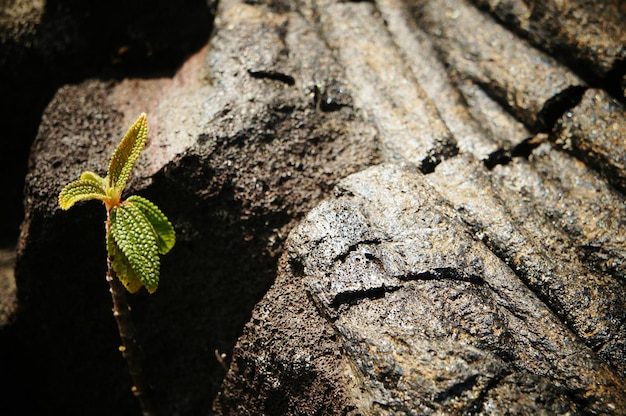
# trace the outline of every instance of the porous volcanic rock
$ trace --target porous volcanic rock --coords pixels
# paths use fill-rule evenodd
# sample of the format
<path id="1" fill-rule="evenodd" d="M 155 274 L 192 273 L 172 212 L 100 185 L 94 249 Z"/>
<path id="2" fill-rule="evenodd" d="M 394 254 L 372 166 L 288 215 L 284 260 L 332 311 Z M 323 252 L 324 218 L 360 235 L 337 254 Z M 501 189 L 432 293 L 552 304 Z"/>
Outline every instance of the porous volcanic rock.
<path id="1" fill-rule="evenodd" d="M 171 76 L 186 58 L 205 44 L 211 32 L 216 0 L 183 0 L 174 4 L 166 0 L 128 2 L 121 0 L 102 2 L 87 2 L 80 0 L 10 0 L 0 2 L 0 116 L 3 138 L 0 142 L 0 186 L 3 190 L 4 201 L 0 206 L 0 246 L 14 246 L 19 234 L 19 226 L 24 214 L 22 201 L 29 149 L 35 138 L 43 112 L 58 88 L 68 83 L 75 84 L 87 78 L 120 79 L 130 76 L 153 77 Z"/>
<path id="2" fill-rule="evenodd" d="M 411 12 L 420 26 L 430 34 L 441 57 L 457 76 L 462 79 L 469 79 L 478 84 L 523 122 L 532 130 L 543 130 L 550 127 L 553 121 L 555 109 L 575 101 L 582 93 L 585 82 L 572 71 L 550 56 L 536 49 L 529 47 L 528 43 L 509 32 L 488 15 L 482 13 L 465 0 L 418 0 L 409 2 Z"/>
<path id="3" fill-rule="evenodd" d="M 349 177 L 291 233 L 274 285 L 255 309 L 233 353 L 232 365 L 214 407 L 217 414 L 430 414 L 569 413 L 623 414 L 624 390 L 625 313 L 623 267 L 624 196 L 598 170 L 558 148 L 558 118 L 584 96 L 586 85 L 574 71 L 522 40 L 464 1 L 426 2 L 383 0 L 375 2 L 318 2 L 313 16 L 330 45 L 335 48 L 351 85 L 362 91 L 353 103 L 364 110 L 379 131 L 385 164 Z M 457 150 L 442 153 L 424 164 L 405 137 L 413 137 L 430 147 L 440 122 L 431 118 L 439 116 L 451 133 L 442 135 Z M 408 96 L 425 101 L 415 107 L 418 114 L 427 109 L 432 125 L 420 131 L 405 110 L 404 90 L 388 98 L 399 86 L 415 91 Z M 409 64 L 399 76 L 384 65 L 399 55 Z M 385 44 L 384 60 L 368 55 Z M 596 106 L 606 119 L 616 106 Z M 392 127 L 399 122 L 406 128 L 400 133 Z M 599 137 L 614 133 L 596 129 Z M 358 16 L 361 26 L 346 16 Z M 350 48 L 360 44 L 361 55 Z"/>
<path id="4" fill-rule="evenodd" d="M 306 414 L 499 414 L 508 412 L 560 414 L 569 413 L 611 414 L 626 405 L 624 381 L 539 298 L 519 276 L 481 242 L 477 241 L 458 215 L 419 172 L 383 164 L 348 177 L 336 187 L 335 196 L 316 207 L 290 234 L 276 283 L 256 308 L 235 349 L 234 360 L 215 408 L 221 414 L 298 414 L 303 408 Z"/>
<path id="5" fill-rule="evenodd" d="M 104 273 L 103 208 L 96 202 L 80 203 L 67 213 L 58 208 L 57 193 L 85 169 L 103 173 L 119 137 L 141 112 L 147 112 L 150 129 L 147 147 L 138 161 L 127 191 L 149 197 L 169 216 L 177 232 L 177 245 L 163 260 L 159 291 L 131 296 L 134 317 L 158 403 L 164 414 L 192 415 L 389 414 L 625 414 L 626 404 L 626 256 L 623 172 L 623 98 L 607 85 L 623 76 L 619 57 L 607 73 L 606 55 L 586 53 L 582 59 L 573 48 L 537 47 L 532 33 L 522 31 L 493 9 L 491 14 L 463 0 L 382 0 L 363 2 L 333 0 L 263 1 L 225 0 L 220 3 L 211 40 L 172 76 L 88 79 L 61 87 L 47 106 L 31 154 L 24 198 L 26 214 L 18 249 L 13 288 L 11 276 L 0 299 L 17 299 L 18 312 L 4 303 L 0 344 L 7 370 L 0 373 L 15 413 L 138 414 L 110 308 Z M 530 20 L 550 34 L 555 16 Z M 605 18 L 589 19 L 589 34 L 601 32 Z M 581 17 L 590 11 L 582 0 L 571 2 Z"/>
<path id="6" fill-rule="evenodd" d="M 148 113 L 149 141 L 135 168 L 128 191 L 150 197 L 168 216 L 177 230 L 177 245 L 163 260 L 160 289 L 151 297 L 145 293 L 132 297 L 133 312 L 156 396 L 167 414 L 195 414 L 203 409 L 208 413 L 224 372 L 214 353 L 231 350 L 252 308 L 274 281 L 277 254 L 293 222 L 314 206 L 340 178 L 379 161 L 376 131 L 349 105 L 321 106 L 316 91 L 343 90 L 342 99 L 349 103 L 351 98 L 340 80 L 345 78 L 328 49 L 304 20 L 291 22 L 286 32 L 287 16 L 258 7 L 238 3 L 223 10 L 212 44 L 190 59 L 174 78 L 109 82 L 94 80 L 60 88 L 45 112 L 31 156 L 26 192 L 26 217 L 22 230 L 16 272 L 20 308 L 17 331 L 24 358 L 23 378 L 39 398 L 30 405 L 52 412 L 73 411 L 84 414 L 133 414 L 136 410 L 127 372 L 118 350 L 119 339 L 110 310 L 110 299 L 104 278 L 105 257 L 103 233 L 104 209 L 97 202 L 83 203 L 63 213 L 56 199 L 62 187 L 88 169 L 104 175 L 111 153 L 127 127 L 143 111 Z M 311 76 L 314 63 L 318 79 Z"/>
<path id="7" fill-rule="evenodd" d="M 602 90 L 589 89 L 578 104 L 559 119 L 553 137 L 557 144 L 602 173 L 609 182 L 623 193 L 626 193 L 626 144 L 624 140 L 626 128 L 626 108 L 618 101 Z"/>
<path id="8" fill-rule="evenodd" d="M 623 29 L 623 24 L 626 18 L 626 10 L 621 0 L 608 0 L 601 4 L 588 0 L 572 0 L 565 2 L 554 0 L 543 1 L 529 0 L 473 0 L 473 2 L 487 9 L 516 32 L 529 39 L 533 44 L 570 63 L 574 68 L 597 80 L 605 80 L 616 72 L 626 70 L 624 63 L 626 59 L 626 34 Z"/>

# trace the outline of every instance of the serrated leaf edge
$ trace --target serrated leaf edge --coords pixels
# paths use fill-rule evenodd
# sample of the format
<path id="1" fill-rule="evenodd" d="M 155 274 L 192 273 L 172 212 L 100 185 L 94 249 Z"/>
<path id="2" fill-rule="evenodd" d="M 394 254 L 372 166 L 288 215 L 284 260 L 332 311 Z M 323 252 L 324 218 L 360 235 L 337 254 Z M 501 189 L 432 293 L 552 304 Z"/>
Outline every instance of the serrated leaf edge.
<path id="1" fill-rule="evenodd" d="M 72 182 L 65 186 L 58 196 L 58 201 L 60 206 L 63 210 L 67 210 L 72 207 L 75 203 L 83 200 L 92 199 L 105 200 L 107 197 L 106 191 L 103 186 L 104 183 L 89 179 L 80 179 L 80 180 Z M 82 187 L 86 191 L 72 195 L 72 192 L 77 190 Z"/>
<path id="2" fill-rule="evenodd" d="M 120 194 L 125 187 L 135 162 L 143 149 L 147 140 L 147 133 L 148 129 L 146 113 L 142 113 L 139 117 L 128 130 L 118 145 L 111 158 L 107 173 L 108 187 L 117 189 Z"/>
<path id="3" fill-rule="evenodd" d="M 113 238 L 111 233 L 107 234 L 107 253 L 116 276 L 124 286 L 130 293 L 136 293 L 143 285 L 143 284 L 133 269 L 130 263 Z"/>
<path id="4" fill-rule="evenodd" d="M 159 254 L 165 255 L 172 249 L 176 242 L 176 233 L 171 223 L 166 216 L 154 203 L 147 199 L 137 195 L 133 195 L 127 199 L 127 202 L 131 203 L 142 212 L 152 227 L 154 233 L 157 240 Z"/>
<path id="5" fill-rule="evenodd" d="M 149 292 L 152 293 L 158 288 L 160 269 L 160 260 L 158 250 L 158 243 L 154 232 L 152 232 L 152 226 L 139 209 L 129 204 L 123 204 L 118 207 L 114 207 L 111 212 L 111 234 L 118 247 L 127 259 L 129 264 L 139 279 Z"/>

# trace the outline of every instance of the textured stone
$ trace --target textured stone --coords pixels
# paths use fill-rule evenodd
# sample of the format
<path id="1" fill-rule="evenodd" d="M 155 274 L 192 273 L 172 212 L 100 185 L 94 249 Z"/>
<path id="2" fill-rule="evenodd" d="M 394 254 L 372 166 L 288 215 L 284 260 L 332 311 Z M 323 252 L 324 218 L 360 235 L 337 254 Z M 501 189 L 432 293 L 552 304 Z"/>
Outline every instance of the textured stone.
<path id="1" fill-rule="evenodd" d="M 23 339 L 24 373 L 37 382 L 34 388 L 50 411 L 70 408 L 85 414 L 109 414 L 137 407 L 130 391 L 128 374 L 117 348 L 119 340 L 110 311 L 110 298 L 104 282 L 105 257 L 103 228 L 104 210 L 95 202 L 81 204 L 64 213 L 58 208 L 57 195 L 64 185 L 88 169 L 104 175 L 110 155 L 124 131 L 143 110 L 149 115 L 149 139 L 130 180 L 128 192 L 147 196 L 165 212 L 177 230 L 177 245 L 163 260 L 160 287 L 153 297 L 142 294 L 132 297 L 133 314 L 158 402 L 168 414 L 209 411 L 224 371 L 213 352 L 230 351 L 252 308 L 273 282 L 277 255 L 293 222 L 316 204 L 339 178 L 379 161 L 376 131 L 349 106 L 319 107 L 310 68 L 319 56 L 327 56 L 327 66 L 320 65 L 319 89 L 332 90 L 344 77 L 326 46 L 304 20 L 264 8 L 233 2 L 223 4 L 211 45 L 189 59 L 173 79 L 164 78 L 115 82 L 90 81 L 60 89 L 46 110 L 33 150 L 26 190 L 26 213 L 16 271 L 20 306 L 19 331 Z M 310 34 L 296 39 L 290 32 Z M 68 348 L 68 338 L 76 347 Z"/>
<path id="2" fill-rule="evenodd" d="M 410 1 L 412 12 L 419 25 L 431 35 L 442 58 L 462 78 L 468 78 L 485 88 L 491 96 L 495 97 L 531 130 L 540 130 L 550 126 L 554 106 L 560 106 L 563 101 L 567 102 L 578 95 L 580 87 L 586 84 L 571 71 L 549 56 L 537 50 L 499 25 L 489 16 L 482 13 L 465 0 L 439 0 L 435 1 Z"/>
<path id="3" fill-rule="evenodd" d="M 593 76 L 597 80 L 605 79 L 611 71 L 618 70 L 618 64 L 626 59 L 626 11 L 621 0 L 610 0 L 599 3 L 588 0 L 551 1 L 521 0 L 474 0 L 475 3 L 489 10 L 509 27 L 526 37 L 535 45 L 566 61 L 579 70 Z"/>
<path id="4" fill-rule="evenodd" d="M 564 152 L 555 150 L 552 146 L 545 144 L 537 148 L 531 155 L 530 161 L 535 169 L 543 179 L 537 186 L 527 186 L 517 189 L 520 194 L 533 199 L 532 205 L 543 215 L 569 235 L 576 245 L 580 257 L 603 273 L 607 273 L 622 281 L 626 275 L 626 202 L 623 195 L 610 186 L 599 174 L 580 161 L 570 157 Z M 529 199 L 525 199 L 525 203 L 531 203 Z"/>
<path id="5" fill-rule="evenodd" d="M 609 182 L 623 193 L 626 193 L 626 110 L 623 105 L 602 90 L 589 89 L 584 95 L 580 103 L 561 117 L 557 124 L 553 138 L 556 143 L 602 173 Z"/>
<path id="6" fill-rule="evenodd" d="M 418 83 L 386 28 L 383 21 L 375 15 L 375 5 L 371 3 L 322 1 L 318 5 L 319 20 L 327 41 L 338 54 L 354 93 L 355 105 L 364 111 L 367 117 L 378 128 L 383 156 L 386 160 L 405 161 L 412 163 L 428 172 L 443 158 L 457 153 L 456 144 L 445 124 L 441 120 L 434 104 Z M 354 26 L 355 21 L 360 23 Z"/>
<path id="7" fill-rule="evenodd" d="M 624 196 L 616 184 L 621 177 L 598 165 L 612 151 L 604 149 L 589 159 L 570 150 L 559 140 L 564 120 L 588 107 L 600 123 L 589 124 L 595 144 L 604 145 L 604 120 L 613 120 L 622 106 L 583 98 L 580 80 L 554 56 L 540 52 L 467 2 L 379 0 L 375 2 L 222 0 L 209 44 L 186 61 L 173 77 L 86 80 L 59 88 L 46 110 L 32 152 L 25 192 L 26 213 L 15 273 L 20 313 L 1 305 L 10 314 L 0 333 L 0 353 L 8 358 L 0 370 L 9 408 L 16 405 L 15 413 L 138 414 L 121 355 L 104 276 L 103 209 L 97 202 L 81 204 L 64 213 L 57 206 L 58 191 L 87 168 L 103 174 L 115 144 L 141 111 L 149 113 L 149 142 L 135 169 L 129 190 L 155 201 L 174 223 L 178 239 L 173 251 L 163 258 L 160 287 L 152 297 L 142 291 L 130 300 L 158 403 L 165 414 L 426 414 L 624 414 L 625 371 Z M 0 295 L 3 300 L 16 298 L 9 284 Z M 589 90 L 588 95 L 602 97 L 601 90 Z M 22 400 L 25 391 L 39 400 Z"/>
<path id="8" fill-rule="evenodd" d="M 479 122 L 487 137 L 497 145 L 499 149 L 505 149 L 510 152 L 516 146 L 528 139 L 532 135 L 524 125 L 489 96 L 486 91 L 477 84 L 469 80 L 458 83 L 458 88 L 461 92 L 473 119 Z M 472 152 L 476 158 L 477 155 Z"/>
<path id="9" fill-rule="evenodd" d="M 626 344 L 626 333 L 621 323 L 626 315 L 624 301 L 626 290 L 621 282 L 611 276 L 593 271 L 577 258 L 577 248 L 571 244 L 567 235 L 553 226 L 545 216 L 535 214 L 532 203 L 519 204 L 517 200 L 528 192 L 515 193 L 515 190 L 534 187 L 545 190 L 548 186 L 530 167 L 498 166 L 498 172 L 490 179 L 487 170 L 468 158 L 456 158 L 440 165 L 428 178 L 459 212 L 466 223 L 471 224 L 474 233 L 482 238 L 491 249 L 506 261 L 571 330 L 610 364 L 617 369 L 622 377 L 626 376 L 626 369 L 621 352 Z"/>
<path id="10" fill-rule="evenodd" d="M 386 27 L 410 68 L 420 86 L 426 93 L 436 108 L 440 117 L 452 134 L 458 148 L 459 152 L 474 154 L 479 160 L 487 160 L 490 155 L 498 150 L 496 141 L 485 139 L 484 120 L 476 118 L 471 113 L 471 107 L 464 102 L 464 98 L 448 73 L 444 64 L 439 58 L 433 42 L 410 15 L 404 2 L 400 0 L 381 0 L 376 2 L 378 11 L 386 23 Z"/>
<path id="11" fill-rule="evenodd" d="M 288 382 L 292 391 L 306 391 L 311 379 L 320 382 L 320 374 L 340 374 L 351 381 L 348 389 L 340 390 L 326 379 L 326 393 L 307 402 L 311 412 L 331 414 L 349 410 L 358 414 L 434 414 L 501 413 L 511 409 L 529 413 L 577 411 L 608 414 L 624 405 L 623 383 L 596 354 L 575 336 L 513 271 L 480 242 L 475 239 L 450 206 L 428 184 L 422 175 L 393 165 L 381 165 L 350 176 L 338 185 L 335 197 L 315 208 L 290 234 L 284 261 L 289 266 L 282 269 L 276 284 L 256 308 L 252 319 L 236 348 L 237 366 L 231 368 L 215 407 L 222 413 L 248 414 L 259 408 L 268 413 L 278 412 L 270 400 L 275 385 L 267 383 L 285 373 L 279 369 L 297 356 L 314 356 L 313 377 L 306 379 L 301 370 Z M 286 357 L 287 362 L 268 367 L 262 377 L 245 377 L 254 356 Z M 281 414 L 298 414 L 297 400 L 288 400 L 280 407 Z M 335 335 L 324 334 L 324 344 L 309 341 L 321 326 Z M 305 289 L 312 298 L 300 301 L 300 309 L 289 306 Z M 248 408 L 238 395 L 249 396 L 253 391 L 257 406 Z M 327 322 L 301 327 L 302 318 L 316 323 L 321 316 Z M 281 319 L 267 317 L 272 324 L 262 323 L 261 314 L 268 312 Z M 326 400 L 338 394 L 340 406 Z"/>

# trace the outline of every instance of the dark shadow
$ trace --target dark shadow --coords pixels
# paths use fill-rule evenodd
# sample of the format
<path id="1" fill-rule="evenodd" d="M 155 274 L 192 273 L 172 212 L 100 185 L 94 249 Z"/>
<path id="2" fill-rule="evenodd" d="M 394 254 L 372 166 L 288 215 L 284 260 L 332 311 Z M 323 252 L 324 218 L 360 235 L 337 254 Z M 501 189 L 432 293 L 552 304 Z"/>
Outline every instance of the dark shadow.
<path id="1" fill-rule="evenodd" d="M 56 91 L 61 85 L 78 83 L 89 78 L 112 80 L 131 78 L 171 77 L 187 58 L 207 43 L 212 30 L 216 3 L 203 0 L 188 0 L 173 2 L 164 0 L 127 2 L 119 0 L 104 2 L 88 2 L 81 0 L 49 0 L 40 22 L 29 22 L 35 25 L 34 31 L 21 34 L 17 29 L 6 37 L 0 46 L 0 125 L 3 135 L 0 146 L 0 186 L 3 191 L 3 202 L 0 206 L 0 247 L 7 247 L 15 245 L 23 215 L 22 196 L 30 147 L 37 133 L 43 112 Z"/>
<path id="2" fill-rule="evenodd" d="M 51 0 L 46 3 L 44 14 L 32 33 L 5 38 L 0 45 L 0 112 L 0 185 L 3 195 L 0 211 L 0 247 L 15 247 L 23 217 L 23 192 L 30 148 L 37 134 L 44 110 L 59 87 L 92 78 L 115 81 L 127 78 L 171 77 L 187 58 L 206 44 L 212 31 L 216 3 L 203 0 L 167 1 L 163 0 L 126 2 L 122 1 L 96 2 Z M 109 391 L 110 407 L 129 410 L 118 414 L 139 414 L 139 409 L 129 390 L 128 380 L 127 371 L 118 351 L 114 321 L 110 313 L 110 299 L 103 281 L 104 262 L 91 257 L 103 256 L 101 208 L 96 203 L 74 209 L 84 212 L 72 213 L 72 225 L 57 231 L 64 239 L 51 235 L 39 242 L 43 247 L 31 263 L 37 265 L 48 280 L 40 287 L 49 288 L 49 293 L 28 293 L 39 286 L 37 282 L 27 283 L 21 296 L 54 296 L 59 291 L 71 290 L 72 305 L 61 305 L 55 310 L 20 310 L 20 315 L 28 320 L 19 327 L 36 328 L 35 333 L 25 334 L 13 325 L 0 330 L 0 356 L 4 357 L 0 370 L 12 382 L 7 386 L 0 412 L 6 415 L 56 413 L 47 406 L 59 397 L 46 397 L 37 386 L 48 385 L 47 394 L 57 391 L 59 396 L 73 397 L 81 404 L 80 391 Z M 62 391 L 68 384 L 60 383 L 58 376 L 71 360 L 89 363 L 76 381 L 77 392 Z M 61 258 L 74 259 L 68 267 L 86 268 L 79 271 L 86 278 L 78 282 L 66 282 L 66 274 L 45 273 Z M 122 376 L 113 382 L 107 373 L 98 378 L 99 359 L 114 361 L 119 365 L 109 373 Z M 63 326 L 67 335 L 62 346 L 47 341 L 56 337 L 49 329 Z M 105 322 L 105 326 L 92 328 L 93 337 L 86 339 L 78 335 L 95 322 Z M 105 406 L 89 414 L 107 414 L 110 409 Z M 57 411 L 68 415 L 75 414 L 71 407 Z M 92 279 L 102 277 L 102 287 L 93 284 Z M 43 316 L 55 325 L 41 325 Z M 93 312 L 107 315 L 93 320 Z M 82 241 L 78 248 L 69 241 Z M 100 380 L 90 385 L 84 380 Z M 51 368 L 56 368 L 60 373 L 55 375 Z M 96 286 L 97 292 L 89 293 Z"/>

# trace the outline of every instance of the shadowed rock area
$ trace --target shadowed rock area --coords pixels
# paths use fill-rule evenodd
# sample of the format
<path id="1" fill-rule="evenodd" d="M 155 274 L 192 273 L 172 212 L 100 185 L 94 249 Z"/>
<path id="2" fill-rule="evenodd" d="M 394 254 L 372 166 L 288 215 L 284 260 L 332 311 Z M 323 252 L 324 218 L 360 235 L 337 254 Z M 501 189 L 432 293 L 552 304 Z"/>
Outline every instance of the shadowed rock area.
<path id="1" fill-rule="evenodd" d="M 163 414 L 269 415 L 470 414 L 626 414 L 626 201 L 624 197 L 624 100 L 615 86 L 624 79 L 623 42 L 611 35 L 625 26 L 602 10 L 595 14 L 584 1 L 571 2 L 575 14 L 589 24 L 582 30 L 573 18 L 565 19 L 563 37 L 541 46 L 542 39 L 556 36 L 557 1 L 525 11 L 516 3 L 453 0 L 348 2 L 328 0 L 270 1 L 220 1 L 210 40 L 172 75 L 91 78 L 60 87 L 48 104 L 32 146 L 24 196 L 25 215 L 13 274 L 10 252 L 2 262 L 0 341 L 8 359 L 1 377 L 10 385 L 7 414 L 42 413 L 124 415 L 139 414 L 119 345 L 105 280 L 104 211 L 98 202 L 80 203 L 67 213 L 58 208 L 57 193 L 85 169 L 103 174 L 120 136 L 142 111 L 148 113 L 149 139 L 129 183 L 128 192 L 147 196 L 165 212 L 177 230 L 177 246 L 163 258 L 159 290 L 130 296 L 133 316 L 148 365 L 147 371 Z"/>
<path id="2" fill-rule="evenodd" d="M 103 2 L 87 2 L 80 0 L 8 0 L 0 2 L 0 92 L 0 120 L 3 136 L 0 146 L 0 181 L 6 200 L 0 207 L 0 243 L 1 247 L 14 246 L 24 214 L 22 200 L 29 149 L 36 135 L 43 111 L 58 88 L 66 84 L 79 83 L 86 78 L 119 79 L 130 76 L 151 77 L 172 76 L 183 61 L 206 43 L 212 28 L 215 1 L 195 0 L 183 0 L 173 4 L 167 0 L 126 2 L 122 0 Z"/>
<path id="3" fill-rule="evenodd" d="M 27 203 L 16 273 L 20 310 L 17 338 L 22 341 L 27 377 L 40 379 L 33 388 L 47 409 L 75 409 L 77 413 L 111 414 L 126 409 L 132 414 L 136 411 L 125 366 L 117 350 L 119 341 L 110 312 L 110 300 L 104 282 L 103 208 L 96 203 L 86 203 L 63 213 L 56 202 L 59 190 L 86 169 L 103 173 L 119 138 L 141 110 L 149 114 L 149 145 L 138 162 L 128 192 L 146 195 L 159 205 L 175 225 L 178 239 L 175 250 L 162 263 L 162 282 L 156 295 L 141 294 L 133 298 L 133 311 L 156 394 L 167 414 L 209 409 L 224 372 L 214 353 L 230 351 L 254 304 L 261 298 L 274 279 L 276 256 L 292 223 L 314 206 L 340 178 L 379 161 L 375 132 L 349 105 L 321 109 L 315 91 L 339 90 L 344 76 L 328 51 L 311 31 L 311 47 L 304 48 L 299 37 L 298 53 L 287 54 L 293 40 L 284 33 L 285 17 L 262 8 L 240 4 L 224 12 L 221 18 L 229 23 L 213 37 L 210 47 L 189 60 L 173 79 L 129 80 L 117 84 L 93 80 L 60 89 L 47 109 L 32 151 L 26 192 Z M 305 51 L 310 49 L 327 56 L 328 65 L 322 65 Z M 293 31 L 307 32 L 306 22 L 291 25 Z M 315 62 L 318 66 L 313 78 L 310 68 Z"/>

